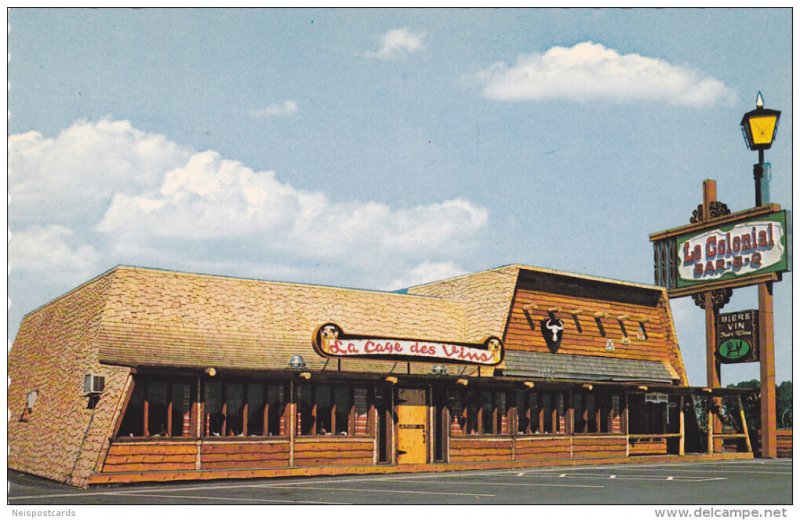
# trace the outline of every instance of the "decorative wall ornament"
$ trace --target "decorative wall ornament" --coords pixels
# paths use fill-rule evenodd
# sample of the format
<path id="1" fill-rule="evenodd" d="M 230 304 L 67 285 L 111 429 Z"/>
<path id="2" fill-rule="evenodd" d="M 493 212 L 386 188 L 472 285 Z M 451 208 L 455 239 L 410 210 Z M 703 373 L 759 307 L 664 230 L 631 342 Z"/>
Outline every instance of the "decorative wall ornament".
<path id="1" fill-rule="evenodd" d="M 710 218 L 705 216 L 703 210 L 703 204 L 698 205 L 697 209 L 694 210 L 691 218 L 690 219 L 690 223 L 694 223 L 701 222 L 727 215 L 731 213 L 730 210 L 724 202 L 714 200 L 709 205 Z"/>
<path id="2" fill-rule="evenodd" d="M 723 308 L 730 300 L 733 290 L 730 288 L 726 288 L 722 289 L 717 289 L 712 291 L 712 304 L 714 309 L 719 310 Z M 704 293 L 699 293 L 691 295 L 696 306 L 700 307 L 701 309 L 705 309 L 705 302 Z"/>
<path id="3" fill-rule="evenodd" d="M 563 335 L 564 324 L 562 320 L 551 316 L 552 317 L 545 318 L 540 321 L 541 331 L 549 350 L 553 353 L 556 353 L 560 345 Z"/>

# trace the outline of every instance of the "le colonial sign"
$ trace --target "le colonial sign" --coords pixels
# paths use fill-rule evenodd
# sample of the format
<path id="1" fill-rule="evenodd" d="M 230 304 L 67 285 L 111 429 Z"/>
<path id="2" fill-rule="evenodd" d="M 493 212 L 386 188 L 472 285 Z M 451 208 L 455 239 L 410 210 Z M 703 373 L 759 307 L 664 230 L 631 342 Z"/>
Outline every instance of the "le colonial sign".
<path id="1" fill-rule="evenodd" d="M 789 270 L 789 256 L 786 210 L 733 221 L 726 224 L 683 233 L 654 242 L 656 284 L 672 289 L 700 286 L 713 282 L 721 282 L 770 273 L 781 273 Z"/>
<path id="2" fill-rule="evenodd" d="M 451 363 L 465 363 L 491 366 L 499 364 L 503 358 L 503 348 L 502 341 L 495 337 L 489 337 L 482 343 L 461 343 L 379 337 L 364 335 L 347 334 L 335 323 L 326 323 L 315 330 L 312 340 L 315 350 L 322 355 L 328 357 L 356 357 L 378 359 L 413 361 L 424 361 L 439 360 Z"/>

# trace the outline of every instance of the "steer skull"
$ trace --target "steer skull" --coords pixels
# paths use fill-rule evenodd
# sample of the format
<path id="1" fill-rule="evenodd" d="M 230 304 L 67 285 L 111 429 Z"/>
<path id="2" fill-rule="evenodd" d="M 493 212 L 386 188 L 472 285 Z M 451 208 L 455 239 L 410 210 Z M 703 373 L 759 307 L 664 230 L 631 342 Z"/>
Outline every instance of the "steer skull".
<path id="1" fill-rule="evenodd" d="M 563 325 L 563 321 L 559 319 L 555 318 L 551 318 L 547 320 L 545 325 L 548 330 L 552 333 L 552 340 L 554 343 L 558 341 L 558 333 L 562 331 L 564 327 Z"/>

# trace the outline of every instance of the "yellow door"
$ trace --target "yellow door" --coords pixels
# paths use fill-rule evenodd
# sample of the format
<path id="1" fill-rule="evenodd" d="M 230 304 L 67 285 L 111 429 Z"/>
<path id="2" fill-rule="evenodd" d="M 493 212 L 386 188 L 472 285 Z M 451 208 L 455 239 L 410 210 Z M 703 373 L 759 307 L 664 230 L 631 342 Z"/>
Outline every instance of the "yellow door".
<path id="1" fill-rule="evenodd" d="M 427 462 L 427 416 L 426 391 L 422 389 L 399 388 L 397 412 L 398 422 L 398 464 L 423 464 Z"/>

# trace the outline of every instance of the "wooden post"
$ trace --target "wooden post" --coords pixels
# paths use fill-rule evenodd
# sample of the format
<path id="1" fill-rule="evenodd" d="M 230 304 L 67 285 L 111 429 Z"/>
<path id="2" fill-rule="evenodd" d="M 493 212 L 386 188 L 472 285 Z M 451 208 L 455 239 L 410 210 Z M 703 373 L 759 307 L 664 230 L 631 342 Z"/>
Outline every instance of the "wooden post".
<path id="1" fill-rule="evenodd" d="M 761 443 L 761 458 L 777 458 L 777 432 L 775 374 L 773 304 L 773 291 L 772 282 L 765 282 L 758 285 L 759 316 L 760 375 L 761 385 L 760 391 Z"/>
<path id="2" fill-rule="evenodd" d="M 679 440 L 679 446 L 678 455 L 681 456 L 685 454 L 685 426 L 684 403 L 684 396 L 681 394 L 679 402 L 679 431 L 680 435 Z"/>
<path id="3" fill-rule="evenodd" d="M 749 435 L 747 424 L 746 417 L 741 398 L 741 396 L 737 396 L 737 400 L 740 412 L 740 417 L 742 424 L 742 429 L 745 436 L 747 452 L 752 454 L 752 447 Z"/>
<path id="4" fill-rule="evenodd" d="M 713 428 L 714 424 L 714 412 L 713 414 L 714 399 L 709 396 L 708 401 L 707 420 L 707 439 L 708 443 L 707 450 L 708 454 L 713 454 L 714 450 L 714 432 Z"/>
<path id="5" fill-rule="evenodd" d="M 290 380 L 289 393 L 289 398 L 287 406 L 287 416 L 284 422 L 288 426 L 289 446 L 289 466 L 293 468 L 294 464 L 295 440 L 297 432 L 297 419 L 296 396 L 297 396 L 295 380 Z"/>

